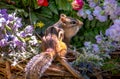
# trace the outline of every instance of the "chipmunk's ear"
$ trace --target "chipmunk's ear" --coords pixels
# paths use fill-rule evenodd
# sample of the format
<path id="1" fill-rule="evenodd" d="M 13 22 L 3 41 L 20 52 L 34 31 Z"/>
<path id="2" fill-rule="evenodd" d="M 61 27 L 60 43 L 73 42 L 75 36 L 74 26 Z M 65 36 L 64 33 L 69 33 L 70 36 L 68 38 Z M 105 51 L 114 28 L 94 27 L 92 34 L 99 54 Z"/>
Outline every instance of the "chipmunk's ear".
<path id="1" fill-rule="evenodd" d="M 66 17 L 68 17 L 64 14 L 60 14 L 60 16 L 61 18 Z"/>
<path id="2" fill-rule="evenodd" d="M 66 22 L 66 17 L 68 17 L 64 14 L 61 14 L 60 17 L 60 19 L 63 23 Z"/>

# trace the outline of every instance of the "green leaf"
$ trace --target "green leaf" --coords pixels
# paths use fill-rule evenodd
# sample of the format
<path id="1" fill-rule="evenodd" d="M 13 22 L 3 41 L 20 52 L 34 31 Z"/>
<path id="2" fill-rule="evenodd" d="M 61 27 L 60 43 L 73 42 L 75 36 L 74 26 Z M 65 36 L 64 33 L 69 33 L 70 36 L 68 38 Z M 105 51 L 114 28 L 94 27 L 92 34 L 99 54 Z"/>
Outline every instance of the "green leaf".
<path id="1" fill-rule="evenodd" d="M 24 7 L 29 6 L 29 1 L 31 0 L 21 0 L 22 4 Z"/>
<path id="2" fill-rule="evenodd" d="M 95 27 L 96 25 L 97 20 L 95 19 L 91 21 L 91 27 Z"/>
<path id="3" fill-rule="evenodd" d="M 16 9 L 18 7 L 12 6 L 14 5 L 9 5 L 1 1 L 0 4 L 0 8 L 4 8 L 12 10 Z"/>
<path id="4" fill-rule="evenodd" d="M 7 25 L 5 26 L 6 30 L 7 30 L 11 32 L 12 32 L 12 29 L 8 26 Z"/>
<path id="5" fill-rule="evenodd" d="M 34 4 L 34 8 L 37 9 L 38 9 L 42 6 L 38 6 L 37 1 L 38 0 L 32 0 Z"/>
<path id="6" fill-rule="evenodd" d="M 22 15 L 20 16 L 28 17 L 28 13 L 23 9 L 15 9 L 17 10 L 17 14 Z"/>
<path id="7" fill-rule="evenodd" d="M 30 16 L 32 24 L 36 23 L 36 22 L 38 19 L 37 14 L 36 16 L 35 12 L 31 12 Z"/>
<path id="8" fill-rule="evenodd" d="M 90 29 L 90 25 L 91 21 L 90 22 L 87 18 L 85 22 L 85 27 L 86 29 Z"/>
<path id="9" fill-rule="evenodd" d="M 67 0 L 55 0 L 55 1 L 58 6 L 59 10 L 64 10 L 71 11 L 72 9 L 71 5 L 70 4 Z"/>
<path id="10" fill-rule="evenodd" d="M 41 7 L 41 13 L 40 14 L 45 17 L 50 18 L 52 17 L 52 13 L 50 9 L 46 7 Z"/>
<path id="11" fill-rule="evenodd" d="M 51 2 L 48 7 L 49 7 L 50 10 L 54 13 L 58 15 L 58 11 L 54 2 Z"/>
<path id="12" fill-rule="evenodd" d="M 20 41 L 25 42 L 25 39 L 16 35 L 16 36 Z"/>

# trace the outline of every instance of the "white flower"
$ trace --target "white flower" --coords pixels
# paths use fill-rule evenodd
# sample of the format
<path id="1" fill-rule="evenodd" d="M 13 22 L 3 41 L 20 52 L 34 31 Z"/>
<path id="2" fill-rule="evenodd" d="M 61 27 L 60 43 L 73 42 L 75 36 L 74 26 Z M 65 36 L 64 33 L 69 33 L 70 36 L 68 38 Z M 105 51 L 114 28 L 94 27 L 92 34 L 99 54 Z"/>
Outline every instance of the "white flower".
<path id="1" fill-rule="evenodd" d="M 17 62 L 15 60 L 12 64 L 12 66 L 16 66 L 17 64 Z"/>

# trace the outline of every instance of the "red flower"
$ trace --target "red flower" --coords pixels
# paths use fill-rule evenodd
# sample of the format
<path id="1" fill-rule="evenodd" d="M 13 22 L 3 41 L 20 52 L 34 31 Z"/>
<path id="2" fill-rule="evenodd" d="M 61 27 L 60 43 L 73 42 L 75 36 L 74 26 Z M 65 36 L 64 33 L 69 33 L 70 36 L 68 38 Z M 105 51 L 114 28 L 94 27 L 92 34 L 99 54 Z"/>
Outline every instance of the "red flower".
<path id="1" fill-rule="evenodd" d="M 75 0 L 72 2 L 72 6 L 74 10 L 79 10 L 83 7 L 84 3 L 83 0 Z"/>
<path id="2" fill-rule="evenodd" d="M 41 6 L 48 6 L 48 0 L 37 0 L 38 5 Z"/>

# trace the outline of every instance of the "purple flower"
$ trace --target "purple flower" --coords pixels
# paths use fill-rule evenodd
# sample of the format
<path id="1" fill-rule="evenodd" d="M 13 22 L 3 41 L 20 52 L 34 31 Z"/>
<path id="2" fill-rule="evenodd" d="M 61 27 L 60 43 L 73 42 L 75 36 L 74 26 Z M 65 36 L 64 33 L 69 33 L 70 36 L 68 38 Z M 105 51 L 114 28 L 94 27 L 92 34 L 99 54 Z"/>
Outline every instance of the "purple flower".
<path id="1" fill-rule="evenodd" d="M 13 15 L 15 14 L 9 14 L 8 16 L 8 20 L 11 21 L 13 21 L 15 16 Z"/>
<path id="2" fill-rule="evenodd" d="M 110 19 L 113 20 L 117 19 L 118 18 L 117 14 L 116 16 L 114 12 L 113 14 L 110 15 Z"/>
<path id="3" fill-rule="evenodd" d="M 78 11 L 78 16 L 80 16 L 84 18 L 84 19 L 87 18 L 90 20 L 93 20 L 93 18 L 92 14 L 90 10 L 85 10 L 85 11 L 82 9 Z"/>
<path id="4" fill-rule="evenodd" d="M 6 35 L 5 38 L 7 42 L 13 41 L 14 37 L 13 35 Z"/>
<path id="5" fill-rule="evenodd" d="M 84 42 L 84 46 L 87 47 L 89 47 L 91 44 L 91 42 Z"/>
<path id="6" fill-rule="evenodd" d="M 103 22 L 107 21 L 107 16 L 98 15 L 97 17 L 96 15 L 96 19 L 97 19 L 101 22 Z"/>
<path id="7" fill-rule="evenodd" d="M 120 33 L 120 26 L 116 24 L 112 25 L 109 29 L 112 29 L 116 30 L 117 33 Z"/>
<path id="8" fill-rule="evenodd" d="M 101 22 L 105 22 L 107 19 L 107 15 L 104 15 L 100 13 L 104 12 L 101 7 L 97 6 L 96 5 L 94 12 L 93 10 L 93 15 L 96 16 L 96 20 L 97 19 Z"/>
<path id="9" fill-rule="evenodd" d="M 93 50 L 97 53 L 100 51 L 98 45 L 96 44 L 92 44 Z"/>
<path id="10" fill-rule="evenodd" d="M 21 47 L 25 47 L 25 43 L 21 41 L 16 37 L 12 40 L 14 41 L 12 42 L 14 47 L 16 47 L 20 49 Z"/>
<path id="11" fill-rule="evenodd" d="M 0 14 L 7 14 L 7 9 L 1 9 L 0 12 Z"/>
<path id="12" fill-rule="evenodd" d="M 17 35 L 23 38 L 27 37 L 28 36 L 32 36 L 33 32 L 33 26 L 27 25 L 29 26 L 25 26 L 27 27 L 22 31 L 21 30 L 18 34 L 17 32 Z"/>
<path id="13" fill-rule="evenodd" d="M 0 23 L 5 23 L 6 22 L 5 18 L 0 18 Z"/>
<path id="14" fill-rule="evenodd" d="M 99 2 L 99 0 L 94 1 L 96 0 L 87 0 L 89 4 L 90 7 L 93 8 L 97 6 Z"/>
<path id="15" fill-rule="evenodd" d="M 29 25 L 25 27 L 27 28 L 24 29 L 24 32 L 28 35 L 26 36 L 31 36 L 33 32 L 33 26 Z"/>
<path id="16" fill-rule="evenodd" d="M 110 36 L 110 29 L 107 29 L 105 33 L 106 36 Z"/>
<path id="17" fill-rule="evenodd" d="M 13 29 L 16 30 L 22 26 L 21 20 L 23 19 L 16 17 L 14 19 L 15 22 L 13 26 Z"/>
<path id="18" fill-rule="evenodd" d="M 99 16 L 102 10 L 102 8 L 98 6 L 96 6 L 93 12 L 94 17 L 95 16 Z"/>
<path id="19" fill-rule="evenodd" d="M 117 18 L 116 12 L 117 10 L 117 1 L 115 0 L 105 0 L 104 3 L 104 10 L 107 15 L 110 15 L 110 19 L 114 20 L 115 19 Z"/>
<path id="20" fill-rule="evenodd" d="M 92 14 L 90 10 L 86 10 L 85 12 L 87 15 L 89 20 L 93 20 L 93 18 Z"/>
<path id="21" fill-rule="evenodd" d="M 25 38 L 27 36 L 25 32 L 24 31 L 20 31 L 22 32 L 17 33 L 17 35 L 23 38 Z"/>
<path id="22" fill-rule="evenodd" d="M 114 13 L 117 7 L 117 1 L 115 0 L 105 0 L 104 3 L 104 8 L 106 13 L 110 15 Z"/>
<path id="23" fill-rule="evenodd" d="M 3 47 L 7 45 L 7 40 L 5 39 L 1 39 L 0 42 L 0 47 Z"/>
<path id="24" fill-rule="evenodd" d="M 109 28 L 106 30 L 106 35 L 110 37 L 112 40 L 116 41 L 120 41 L 120 26 L 116 24 L 113 25 Z"/>
<path id="25" fill-rule="evenodd" d="M 115 12 L 115 15 L 120 16 L 120 6 L 118 6 Z"/>
<path id="26" fill-rule="evenodd" d="M 114 29 L 109 28 L 108 30 L 105 31 L 108 31 L 108 32 L 106 32 L 107 34 L 105 34 L 114 38 L 114 36 L 117 34 L 117 31 Z M 108 30 L 109 30 L 109 31 Z M 109 33 L 108 33 L 109 32 Z"/>
<path id="27" fill-rule="evenodd" d="M 18 17 L 15 16 L 15 13 L 9 14 L 8 14 L 6 9 L 0 9 L 0 47 L 2 48 L 6 46 L 8 46 L 8 51 L 11 46 L 16 50 L 14 51 L 21 50 L 23 47 L 25 50 L 26 46 L 26 45 L 28 42 L 29 44 L 28 40 L 26 44 L 26 40 L 25 42 L 24 38 L 26 38 L 28 36 L 32 36 L 34 28 L 33 30 L 33 26 L 30 26 L 30 25 L 26 27 L 26 28 L 21 31 L 22 30 L 18 29 L 22 27 L 22 23 L 21 21 L 22 19 Z M 30 41 L 32 39 L 32 44 L 33 43 L 35 44 L 37 43 L 36 41 L 38 40 L 33 39 L 31 37 Z"/>
<path id="28" fill-rule="evenodd" d="M 101 35 L 98 35 L 95 37 L 98 44 L 100 44 L 102 42 L 102 38 Z"/>
<path id="29" fill-rule="evenodd" d="M 90 10 L 86 10 L 85 12 L 88 16 L 89 14 L 90 16 L 91 12 Z"/>
<path id="30" fill-rule="evenodd" d="M 8 18 L 7 9 L 1 9 L 0 11 L 0 15 L 1 13 L 3 17 L 7 20 Z"/>
<path id="31" fill-rule="evenodd" d="M 4 29 L 5 24 L 6 22 L 5 18 L 0 18 L 0 29 Z"/>
<path id="32" fill-rule="evenodd" d="M 0 31 L 0 40 L 4 38 L 5 36 L 6 35 L 1 32 L 3 31 Z"/>
<path id="33" fill-rule="evenodd" d="M 113 24 L 119 25 L 120 28 L 120 19 L 117 19 L 113 21 L 115 23 Z"/>
<path id="34" fill-rule="evenodd" d="M 88 15 L 88 18 L 90 21 L 93 20 L 93 16 L 92 15 Z"/>
<path id="35" fill-rule="evenodd" d="M 120 50 L 120 44 L 118 42 L 114 41 L 112 41 L 111 44 L 115 49 L 116 50 Z M 113 51 L 114 51 L 114 50 L 113 49 Z"/>
<path id="36" fill-rule="evenodd" d="M 78 12 L 78 16 L 80 16 L 84 18 L 84 20 L 87 16 L 87 15 L 83 9 L 80 9 Z"/>
<path id="37" fill-rule="evenodd" d="M 94 8 L 96 5 L 96 3 L 94 2 L 89 2 L 89 6 L 92 8 Z"/>

